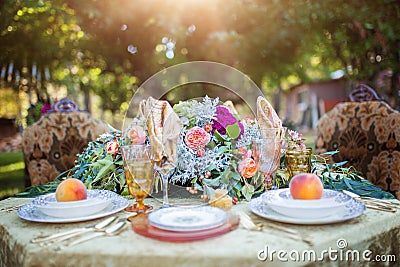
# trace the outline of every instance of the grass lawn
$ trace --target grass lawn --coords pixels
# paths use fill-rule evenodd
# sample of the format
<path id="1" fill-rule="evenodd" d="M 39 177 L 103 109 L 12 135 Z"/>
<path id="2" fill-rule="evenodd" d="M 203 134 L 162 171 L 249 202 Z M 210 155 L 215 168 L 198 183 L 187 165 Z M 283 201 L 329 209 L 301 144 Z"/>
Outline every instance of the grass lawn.
<path id="1" fill-rule="evenodd" d="M 8 152 L 6 153 L 0 153 L 0 199 L 3 199 L 9 196 L 11 196 L 17 193 L 24 191 L 25 187 L 24 174 L 24 165 L 23 156 L 22 152 Z"/>

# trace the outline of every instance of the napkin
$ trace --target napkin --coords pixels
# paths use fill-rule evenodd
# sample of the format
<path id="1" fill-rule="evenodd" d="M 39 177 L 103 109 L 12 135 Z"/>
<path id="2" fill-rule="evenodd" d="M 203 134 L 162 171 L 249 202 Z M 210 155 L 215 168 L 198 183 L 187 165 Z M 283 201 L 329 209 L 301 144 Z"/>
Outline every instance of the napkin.
<path id="1" fill-rule="evenodd" d="M 182 128 L 182 124 L 178 115 L 174 111 L 168 101 L 162 100 L 157 100 L 151 97 L 141 102 L 139 108 L 139 116 L 144 117 L 145 119 L 152 148 L 153 159 L 157 165 L 161 165 L 163 158 L 170 162 L 176 162 L 177 158 L 176 152 L 178 139 Z"/>
<path id="2" fill-rule="evenodd" d="M 231 113 L 235 115 L 238 114 L 238 113 L 232 101 L 230 100 L 228 100 L 224 102 L 223 105 L 227 107 L 230 111 Z"/>
<path id="3" fill-rule="evenodd" d="M 272 106 L 264 97 L 260 96 L 259 96 L 257 100 L 257 121 L 262 135 L 264 134 L 263 133 L 262 129 L 275 128 L 282 128 L 282 122 L 276 112 Z M 265 138 L 267 136 L 261 136 Z"/>

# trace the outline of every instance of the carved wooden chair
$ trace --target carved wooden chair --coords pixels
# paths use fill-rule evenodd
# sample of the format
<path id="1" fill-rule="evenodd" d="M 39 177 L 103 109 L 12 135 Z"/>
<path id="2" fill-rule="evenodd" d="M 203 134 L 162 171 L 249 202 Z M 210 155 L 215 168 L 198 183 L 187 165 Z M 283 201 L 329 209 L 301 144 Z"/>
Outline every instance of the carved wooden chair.
<path id="1" fill-rule="evenodd" d="M 350 95 L 351 102 L 340 103 L 320 118 L 317 126 L 316 153 L 339 150 L 339 152 L 331 157 L 334 162 L 348 161 L 347 165 L 353 166 L 364 175 L 364 177 L 381 188 L 393 194 L 400 199 L 400 113 L 392 108 L 378 96 L 373 89 L 365 85 L 359 85 Z"/>
<path id="2" fill-rule="evenodd" d="M 76 155 L 82 152 L 89 142 L 95 140 L 99 135 L 110 131 L 108 124 L 96 119 L 92 118 L 89 113 L 80 111 L 75 103 L 67 99 L 63 99 L 56 103 L 53 110 L 45 114 L 36 122 L 24 130 L 22 143 L 26 170 L 29 176 L 31 185 L 35 185 L 44 184 L 55 179 L 58 174 L 70 169 L 75 165 Z"/>

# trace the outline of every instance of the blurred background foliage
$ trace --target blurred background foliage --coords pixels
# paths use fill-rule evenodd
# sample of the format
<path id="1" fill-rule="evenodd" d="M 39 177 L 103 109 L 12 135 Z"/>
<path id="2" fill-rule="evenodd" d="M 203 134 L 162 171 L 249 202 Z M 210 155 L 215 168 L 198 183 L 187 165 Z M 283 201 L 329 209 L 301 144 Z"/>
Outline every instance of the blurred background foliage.
<path id="1" fill-rule="evenodd" d="M 183 62 L 198 60 L 216 61 L 234 67 L 246 74 L 270 97 L 276 90 L 288 90 L 292 85 L 330 79 L 333 72 L 355 82 L 372 82 L 385 71 L 391 81 L 377 88 L 394 97 L 394 104 L 399 105 L 398 94 L 400 66 L 400 6 L 398 0 L 326 0 L 322 1 L 256 0 L 186 0 L 182 1 L 162 0 L 84 0 L 0 0 L 0 117 L 17 117 L 20 124 L 26 126 L 27 109 L 37 104 L 55 100 L 67 96 L 75 100 L 79 99 L 81 108 L 88 110 L 117 127 L 137 86 L 159 70 Z M 175 91 L 175 100 L 181 95 L 190 98 L 190 90 Z"/>

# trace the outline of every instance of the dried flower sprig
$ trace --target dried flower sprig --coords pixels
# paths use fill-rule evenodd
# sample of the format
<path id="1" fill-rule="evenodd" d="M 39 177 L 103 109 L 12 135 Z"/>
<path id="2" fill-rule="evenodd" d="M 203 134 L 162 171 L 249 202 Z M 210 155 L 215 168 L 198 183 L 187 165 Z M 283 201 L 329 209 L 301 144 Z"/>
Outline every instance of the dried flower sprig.
<path id="1" fill-rule="evenodd" d="M 288 129 L 288 139 L 287 141 L 288 145 L 287 149 L 294 150 L 302 150 L 306 149 L 306 145 L 304 143 L 305 139 L 302 138 L 302 134 L 299 133 L 293 130 Z"/>

